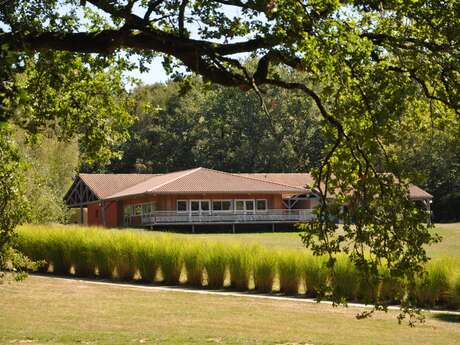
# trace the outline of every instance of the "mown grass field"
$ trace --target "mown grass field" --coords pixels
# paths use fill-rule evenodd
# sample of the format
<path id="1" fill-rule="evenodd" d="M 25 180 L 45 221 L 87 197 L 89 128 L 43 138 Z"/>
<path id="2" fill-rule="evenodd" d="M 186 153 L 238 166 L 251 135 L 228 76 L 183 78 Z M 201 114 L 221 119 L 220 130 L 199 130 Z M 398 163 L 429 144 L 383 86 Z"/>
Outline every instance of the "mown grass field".
<path id="1" fill-rule="evenodd" d="M 428 315 L 427 322 L 414 328 L 397 324 L 396 312 L 380 313 L 369 319 L 356 321 L 355 314 L 361 310 L 357 308 L 335 308 L 321 304 L 310 304 L 288 301 L 254 299 L 247 297 L 221 296 L 139 289 L 135 287 L 105 286 L 81 281 L 36 277 L 32 276 L 23 282 L 0 286 L 0 344 L 28 343 L 33 344 L 255 344 L 314 344 L 351 344 L 355 345 L 388 344 L 447 345 L 460 343 L 460 317 L 445 315 L 438 316 Z"/>

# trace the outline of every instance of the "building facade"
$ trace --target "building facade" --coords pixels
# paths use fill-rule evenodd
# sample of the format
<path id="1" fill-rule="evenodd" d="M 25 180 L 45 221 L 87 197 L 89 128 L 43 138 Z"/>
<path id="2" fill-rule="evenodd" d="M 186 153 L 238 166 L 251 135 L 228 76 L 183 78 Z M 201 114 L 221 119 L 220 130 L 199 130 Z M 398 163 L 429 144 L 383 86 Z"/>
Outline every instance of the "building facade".
<path id="1" fill-rule="evenodd" d="M 153 227 L 190 225 L 193 231 L 196 225 L 209 225 L 218 224 L 234 226 L 238 224 L 291 224 L 313 220 L 313 209 L 320 203 L 317 194 L 308 186 L 313 184 L 313 179 L 309 174 L 297 173 L 242 173 L 236 174 L 202 168 L 162 174 L 79 174 L 66 195 L 65 202 L 70 207 L 80 208 L 81 216 L 86 208 L 88 225 L 94 225 L 108 227 Z M 418 200 L 429 201 L 433 197 L 416 186 L 411 186 L 411 198 Z"/>

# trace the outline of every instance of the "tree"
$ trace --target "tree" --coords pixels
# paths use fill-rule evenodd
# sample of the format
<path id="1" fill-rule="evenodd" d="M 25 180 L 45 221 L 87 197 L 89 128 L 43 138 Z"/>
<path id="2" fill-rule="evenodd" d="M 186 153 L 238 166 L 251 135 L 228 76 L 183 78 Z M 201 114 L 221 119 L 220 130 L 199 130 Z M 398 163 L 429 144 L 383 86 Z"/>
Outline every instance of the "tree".
<path id="1" fill-rule="evenodd" d="M 11 244 L 15 236 L 13 231 L 17 224 L 27 217 L 28 212 L 24 196 L 24 166 L 21 162 L 17 149 L 12 140 L 12 134 L 10 126 L 4 124 L 0 124 L 0 163 L 0 197 L 0 284 L 5 278 L 5 270 L 13 269 L 17 272 L 16 279 L 21 279 L 25 270 L 33 267 L 32 263 L 13 248 Z"/>
<path id="2" fill-rule="evenodd" d="M 226 86 L 235 86 L 245 90 L 253 89 L 263 99 L 264 88 L 268 85 L 303 92 L 316 106 L 324 121 L 323 132 L 333 143 L 326 148 L 322 165 L 313 172 L 322 201 L 317 220 L 306 228 L 305 243 L 318 254 L 329 254 L 332 269 L 336 252 L 346 250 L 359 269 L 377 279 L 381 279 L 376 268 L 382 260 L 388 265 L 393 276 L 411 284 L 427 259 L 423 246 L 435 240 L 422 222 L 427 216 L 411 204 L 408 197 L 406 175 L 391 170 L 397 157 L 388 154 L 386 149 L 400 140 L 394 134 L 400 119 L 414 103 L 420 103 L 433 119 L 449 119 L 450 126 L 457 127 L 460 110 L 459 65 L 460 9 L 458 1 L 405 1 L 275 0 L 119 1 L 104 0 L 82 1 L 10 1 L 0 10 L 4 30 L 0 35 L 0 45 L 8 52 L 23 54 L 32 52 L 59 51 L 115 56 L 123 49 L 129 54 L 139 54 L 144 62 L 157 54 L 165 55 L 165 65 L 170 71 L 179 64 L 213 82 Z M 298 81 L 283 79 L 274 68 L 280 64 L 305 73 Z M 237 58 L 240 53 L 252 54 L 259 59 L 254 69 L 246 68 Z M 345 236 L 331 220 L 340 215 L 345 221 Z M 229 6 L 238 10 L 239 15 L 233 16 L 224 10 Z M 75 13 L 83 8 L 88 26 Z M 269 109 L 263 101 L 261 106 L 269 116 Z M 8 65 L 8 72 L 21 65 Z M 403 298 L 402 303 L 411 304 L 410 298 Z M 346 212 L 342 211 L 345 204 L 351 205 Z M 418 122 L 417 113 L 412 120 Z"/>
<path id="3" fill-rule="evenodd" d="M 78 171 L 79 163 L 79 149 L 77 141 L 74 139 L 68 142 L 59 140 L 51 133 L 44 133 L 34 141 L 28 140 L 28 134 L 20 129 L 16 129 L 15 134 L 17 144 L 20 157 L 25 163 L 26 168 L 25 171 L 26 185 L 25 196 L 30 202 L 28 222 L 40 224 L 47 223 L 64 223 L 68 222 L 71 215 L 70 209 L 64 203 L 63 197 L 72 183 L 72 179 Z"/>
<path id="4" fill-rule="evenodd" d="M 29 213 L 27 196 L 34 198 L 30 188 L 26 188 L 26 176 L 32 177 L 33 173 L 23 161 L 14 139 L 12 125 L 23 129 L 28 141 L 37 141 L 45 133 L 51 134 L 62 140 L 78 140 L 82 161 L 93 165 L 95 161 L 102 164 L 119 155 L 115 148 L 128 136 L 127 129 L 134 119 L 127 113 L 127 95 L 121 75 L 125 64 L 123 59 L 102 61 L 98 58 L 78 56 L 64 52 L 50 52 L 39 54 L 17 54 L 0 45 L 0 72 L 2 79 L 0 86 L 0 113 L 2 182 L 2 199 L 0 205 L 0 278 L 4 277 L 6 271 L 21 271 L 21 274 L 12 274 L 18 279 L 24 277 L 23 268 L 32 267 L 32 263 L 15 250 L 14 241 L 14 228 L 26 220 L 34 221 L 35 212 Z M 39 197 L 45 197 L 40 192 Z"/>
<path id="5" fill-rule="evenodd" d="M 204 84 L 198 77 L 185 81 L 172 81 L 167 83 L 140 87 L 131 93 L 136 102 L 132 112 L 138 119 L 130 131 L 130 139 L 120 147 L 124 157 L 120 160 L 113 160 L 105 170 L 115 172 L 165 172 L 189 168 L 193 166 L 204 166 L 220 170 L 238 172 L 247 171 L 276 172 L 291 171 L 306 172 L 319 165 L 321 151 L 324 145 L 324 139 L 321 135 L 319 116 L 307 98 L 301 94 L 272 87 L 265 91 L 264 99 L 269 105 L 272 116 L 268 118 L 261 108 L 259 99 L 254 92 L 244 94 L 238 89 Z"/>

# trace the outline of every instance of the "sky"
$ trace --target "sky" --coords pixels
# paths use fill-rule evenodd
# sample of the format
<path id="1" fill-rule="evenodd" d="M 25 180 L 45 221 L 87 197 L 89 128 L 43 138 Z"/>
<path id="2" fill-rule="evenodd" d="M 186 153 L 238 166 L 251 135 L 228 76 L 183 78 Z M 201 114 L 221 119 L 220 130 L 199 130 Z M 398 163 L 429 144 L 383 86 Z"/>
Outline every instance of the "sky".
<path id="1" fill-rule="evenodd" d="M 159 82 L 164 82 L 168 80 L 168 77 L 165 72 L 162 65 L 162 59 L 158 57 L 152 63 L 148 65 L 149 67 L 149 71 L 142 73 L 137 69 L 126 73 L 126 77 L 133 77 L 140 80 L 144 84 L 151 84 Z"/>
<path id="2" fill-rule="evenodd" d="M 162 57 L 158 57 L 153 60 L 154 61 L 146 66 L 150 69 L 147 72 L 141 73 L 138 69 L 125 73 L 125 77 L 132 77 L 137 79 L 144 84 L 151 84 L 159 82 L 167 82 L 168 77 L 163 68 L 162 63 Z M 224 5 L 223 8 L 225 14 L 229 17 L 241 16 L 241 10 L 237 7 Z M 197 30 L 198 26 L 194 23 L 192 24 L 188 24 L 188 30 L 190 30 L 192 38 L 198 39 Z M 78 8 L 77 13 L 79 19 L 83 19 L 84 23 L 82 8 Z M 143 15 L 144 9 L 140 9 L 135 7 L 132 12 L 140 11 L 137 14 Z M 1 21 L 0 26 L 1 30 L 9 31 L 9 28 L 5 26 Z M 67 5 L 63 5 L 61 10 L 65 13 L 69 9 Z M 103 16 L 108 18 L 108 16 L 102 12 L 98 12 Z M 88 3 L 87 6 L 94 8 L 94 6 Z M 238 58 L 244 58 L 244 56 L 234 56 Z M 5 1 L 4 0 L 0 0 L 0 4 Z"/>
<path id="3" fill-rule="evenodd" d="M 157 57 L 149 66 L 149 72 L 142 73 L 137 69 L 130 72 L 125 75 L 131 77 L 137 78 L 144 84 L 152 84 L 158 82 L 164 82 L 168 80 L 168 77 L 165 72 L 162 65 L 162 57 Z M 223 5 L 222 8 L 226 16 L 231 17 L 229 18 L 240 16 L 241 14 L 241 9 L 235 6 Z M 188 23 L 186 26 L 191 33 L 191 38 L 199 39 L 197 32 L 198 27 L 196 23 Z M 133 12 L 142 16 L 145 10 L 134 7 Z M 233 56 L 239 58 L 243 58 L 243 55 L 239 54 L 239 56 Z M 239 38 L 242 40 L 245 38 Z M 139 13 L 135 12 L 139 11 Z"/>

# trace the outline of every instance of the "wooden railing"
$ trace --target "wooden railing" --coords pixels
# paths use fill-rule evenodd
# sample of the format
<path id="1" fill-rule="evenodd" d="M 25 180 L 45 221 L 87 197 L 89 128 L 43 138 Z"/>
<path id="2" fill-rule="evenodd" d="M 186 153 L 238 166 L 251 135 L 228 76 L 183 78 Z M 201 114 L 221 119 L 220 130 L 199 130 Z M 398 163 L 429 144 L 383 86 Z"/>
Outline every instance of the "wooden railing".
<path id="1" fill-rule="evenodd" d="M 186 212 L 182 213 L 174 211 L 156 211 L 146 215 L 125 217 L 125 225 L 132 225 L 147 226 L 151 225 L 186 224 L 227 224 L 244 223 L 248 224 L 265 223 L 282 223 L 280 222 L 292 223 L 308 221 L 312 220 L 314 216 L 311 209 L 296 209 L 292 210 L 284 209 L 270 209 L 265 211 L 247 212 L 238 213 L 238 211 L 226 212 L 212 212 L 192 213 Z"/>

